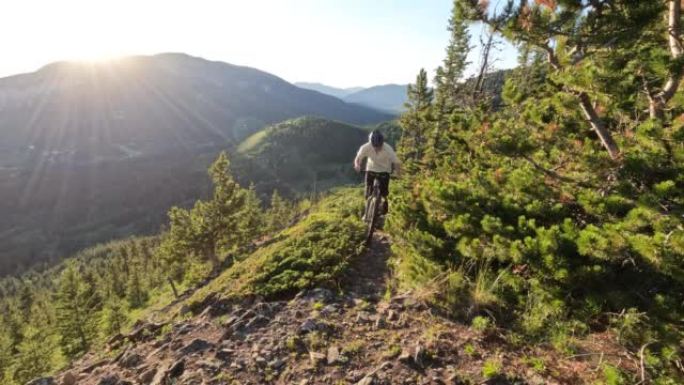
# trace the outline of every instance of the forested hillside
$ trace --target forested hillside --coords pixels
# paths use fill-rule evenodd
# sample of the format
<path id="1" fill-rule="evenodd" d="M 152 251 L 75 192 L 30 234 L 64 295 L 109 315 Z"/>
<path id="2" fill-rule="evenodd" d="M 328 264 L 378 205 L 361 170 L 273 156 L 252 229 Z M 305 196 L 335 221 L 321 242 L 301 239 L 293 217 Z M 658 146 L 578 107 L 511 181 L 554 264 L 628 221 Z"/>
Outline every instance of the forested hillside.
<path id="1" fill-rule="evenodd" d="M 254 190 L 241 188 L 233 179 L 227 157 L 223 152 L 208 171 L 214 186 L 209 199 L 197 201 L 191 209 L 175 207 L 168 212 L 168 230 L 153 237 L 137 237 L 100 245 L 84 250 L 53 268 L 28 272 L 17 278 L 9 277 L 0 280 L 0 377 L 2 384 L 23 384 L 34 377 L 51 372 L 89 351 L 98 351 L 111 336 L 128 329 L 137 321 L 158 312 L 184 294 L 186 289 L 195 287 L 223 269 L 248 256 L 255 247 L 253 243 L 263 236 L 271 236 L 288 225 L 298 213 L 310 208 L 310 202 L 303 201 L 297 206 L 274 193 L 268 209 L 264 209 Z"/>
<path id="2" fill-rule="evenodd" d="M 291 197 L 300 191 L 321 192 L 332 186 L 359 180 L 350 166 L 352 160 L 359 146 L 365 142 L 368 134 L 365 130 L 342 123 L 317 118 L 305 117 L 279 123 L 261 130 L 245 140 L 238 148 L 240 174 L 245 176 L 254 183 L 258 191 L 270 191 L 276 189 Z"/>
<path id="3" fill-rule="evenodd" d="M 232 151 L 243 139 L 267 125 L 307 114 L 357 124 L 375 124 L 391 119 L 390 115 L 361 106 L 351 105 L 332 97 L 296 87 L 273 75 L 251 68 L 210 61 L 182 54 L 128 57 L 105 63 L 60 62 L 49 65 L 36 72 L 0 79 L 0 214 L 5 220 L 0 222 L 0 275 L 44 262 L 54 262 L 65 255 L 100 242 L 136 234 L 157 232 L 167 209 L 175 204 L 190 204 L 209 190 L 205 170 L 221 150 Z M 240 174 L 241 180 L 249 180 L 250 175 Z"/>

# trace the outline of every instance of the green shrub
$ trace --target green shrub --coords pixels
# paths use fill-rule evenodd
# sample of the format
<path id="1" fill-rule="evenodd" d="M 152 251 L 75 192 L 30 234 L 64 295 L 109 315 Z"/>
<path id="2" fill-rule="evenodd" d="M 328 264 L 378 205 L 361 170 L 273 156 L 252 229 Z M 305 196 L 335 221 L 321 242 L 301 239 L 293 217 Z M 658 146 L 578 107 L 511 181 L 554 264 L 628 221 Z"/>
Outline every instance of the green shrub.
<path id="1" fill-rule="evenodd" d="M 274 242 L 257 250 L 249 256 L 241 259 L 209 284 L 197 291 L 189 301 L 191 308 L 200 303 L 209 295 L 216 293 L 226 297 L 253 294 L 274 297 L 294 294 L 300 290 L 322 284 L 331 283 L 338 279 L 348 266 L 351 259 L 359 255 L 363 248 L 364 229 L 358 215 L 363 205 L 361 189 L 341 189 L 312 207 L 310 214 L 291 227 L 281 232 Z"/>

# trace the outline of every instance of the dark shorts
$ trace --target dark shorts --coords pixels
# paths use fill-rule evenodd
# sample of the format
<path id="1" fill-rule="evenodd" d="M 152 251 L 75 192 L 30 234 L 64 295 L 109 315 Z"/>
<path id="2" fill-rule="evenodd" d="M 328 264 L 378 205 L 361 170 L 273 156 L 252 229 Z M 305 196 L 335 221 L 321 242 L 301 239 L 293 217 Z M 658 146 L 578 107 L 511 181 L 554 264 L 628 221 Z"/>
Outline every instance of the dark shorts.
<path id="1" fill-rule="evenodd" d="M 367 171 L 365 181 L 365 196 L 367 197 L 371 195 L 375 179 L 378 179 L 379 181 L 380 192 L 383 197 L 387 197 L 389 193 L 389 189 L 390 173 L 379 173 Z"/>

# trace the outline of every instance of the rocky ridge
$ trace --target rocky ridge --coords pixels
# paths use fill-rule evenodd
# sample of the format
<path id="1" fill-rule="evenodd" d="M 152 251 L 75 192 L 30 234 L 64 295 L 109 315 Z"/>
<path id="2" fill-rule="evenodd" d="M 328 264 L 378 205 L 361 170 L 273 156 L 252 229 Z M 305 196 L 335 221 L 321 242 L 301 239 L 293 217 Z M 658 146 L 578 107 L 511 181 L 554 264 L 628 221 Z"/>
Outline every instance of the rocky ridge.
<path id="1" fill-rule="evenodd" d="M 582 384 L 596 376 L 595 369 L 601 362 L 623 354 L 616 348 L 603 343 L 601 356 L 591 354 L 565 357 L 550 349 L 534 348 L 514 349 L 494 329 L 483 333 L 441 316 L 415 293 L 392 294 L 387 290 L 389 241 L 385 235 L 376 238 L 374 247 L 354 262 L 339 290 L 316 288 L 301 292 L 289 300 L 270 300 L 254 297 L 211 302 L 197 317 L 185 314 L 168 323 L 140 323 L 132 333 L 110 339 L 107 354 L 86 356 L 55 377 L 34 380 L 29 385 L 167 385 L 296 384 L 301 385 L 328 384 Z M 544 366 L 530 364 L 531 357 L 543 357 Z M 486 370 L 487 365 L 499 368 Z"/>

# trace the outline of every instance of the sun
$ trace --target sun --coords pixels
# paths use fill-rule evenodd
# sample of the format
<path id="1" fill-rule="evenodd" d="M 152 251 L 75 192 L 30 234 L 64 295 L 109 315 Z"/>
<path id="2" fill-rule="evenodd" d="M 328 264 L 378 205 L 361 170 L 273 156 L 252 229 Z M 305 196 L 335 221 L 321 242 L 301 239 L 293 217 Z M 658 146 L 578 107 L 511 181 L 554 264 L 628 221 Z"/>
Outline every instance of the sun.
<path id="1" fill-rule="evenodd" d="M 92 49 L 88 49 L 88 47 L 79 47 L 78 52 L 74 52 L 71 56 L 71 60 L 80 62 L 91 63 L 99 63 L 112 61 L 120 58 L 126 55 L 124 52 L 119 52 L 119 51 L 103 49 L 102 47 L 96 47 Z"/>

